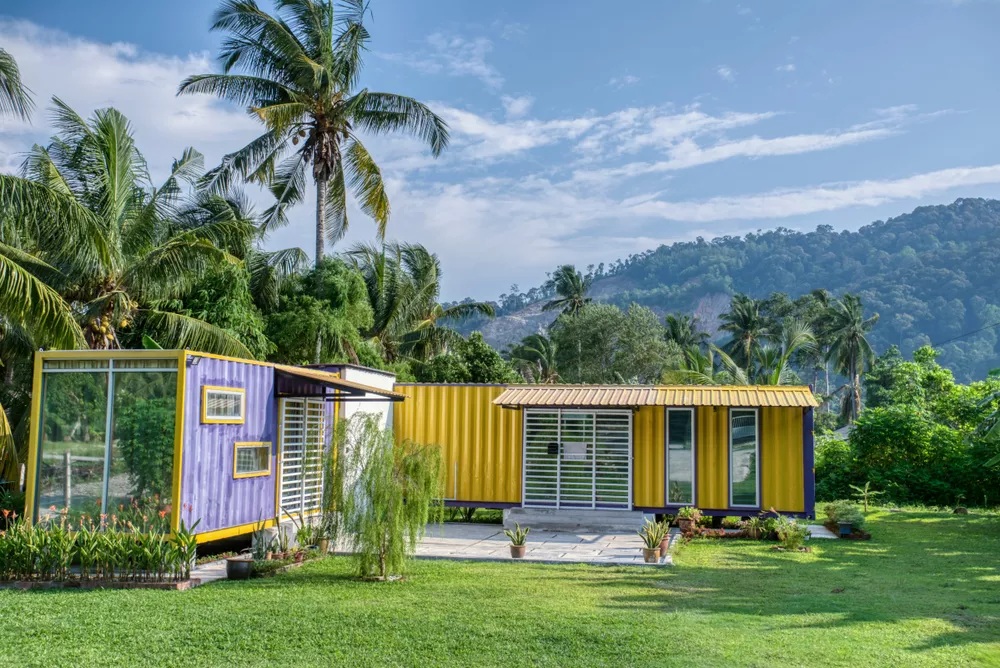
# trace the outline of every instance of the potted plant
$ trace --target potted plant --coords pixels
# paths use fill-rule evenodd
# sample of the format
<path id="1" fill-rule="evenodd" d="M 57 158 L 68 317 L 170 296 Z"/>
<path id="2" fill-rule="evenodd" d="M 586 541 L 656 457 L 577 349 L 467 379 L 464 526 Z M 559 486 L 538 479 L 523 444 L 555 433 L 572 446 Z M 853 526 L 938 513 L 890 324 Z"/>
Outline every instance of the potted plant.
<path id="1" fill-rule="evenodd" d="M 249 579 L 252 570 L 253 560 L 249 555 L 241 555 L 233 557 L 226 558 L 226 574 L 228 579 L 233 580 L 244 580 Z"/>
<path id="2" fill-rule="evenodd" d="M 670 528 L 670 524 L 669 520 L 665 520 L 659 523 L 661 538 L 659 545 L 660 557 L 665 556 L 669 549 L 669 544 L 670 538 L 669 534 Z"/>
<path id="3" fill-rule="evenodd" d="M 748 538 L 755 539 L 761 538 L 764 534 L 764 523 L 760 517 L 754 517 L 746 520 L 743 524 L 743 531 Z"/>
<path id="4" fill-rule="evenodd" d="M 662 538 L 662 530 L 660 524 L 646 520 L 641 530 L 637 532 L 644 544 L 642 550 L 645 563 L 658 563 L 660 556 L 660 545 Z"/>
<path id="5" fill-rule="evenodd" d="M 529 526 L 521 529 L 518 523 L 515 523 L 515 531 L 504 530 L 505 535 L 510 539 L 510 547 L 511 557 L 517 559 L 525 557 L 526 548 L 526 538 L 530 530 Z"/>
<path id="6" fill-rule="evenodd" d="M 702 514 L 700 510 L 692 506 L 683 507 L 678 511 L 677 518 L 678 525 L 682 532 L 689 533 L 693 531 L 696 524 L 701 518 Z"/>

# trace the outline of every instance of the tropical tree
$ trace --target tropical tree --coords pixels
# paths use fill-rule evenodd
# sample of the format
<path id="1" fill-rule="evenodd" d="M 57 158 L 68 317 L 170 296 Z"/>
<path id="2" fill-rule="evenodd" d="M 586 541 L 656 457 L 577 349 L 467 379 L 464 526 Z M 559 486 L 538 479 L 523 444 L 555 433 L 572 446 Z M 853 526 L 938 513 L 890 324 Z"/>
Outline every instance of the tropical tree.
<path id="1" fill-rule="evenodd" d="M 381 245 L 358 243 L 346 255 L 363 275 L 375 321 L 363 334 L 373 342 L 388 362 L 404 357 L 426 359 L 447 350 L 448 346 L 462 337 L 444 323 L 450 320 L 457 320 L 478 313 L 492 318 L 495 314 L 492 304 L 481 302 L 467 302 L 446 306 L 438 302 L 441 286 L 441 269 L 438 257 L 419 244 L 388 242 Z"/>
<path id="2" fill-rule="evenodd" d="M 698 317 L 683 313 L 665 315 L 665 336 L 668 341 L 673 341 L 684 349 L 694 346 L 699 347 L 707 343 L 710 337 L 709 333 L 698 328 Z"/>
<path id="3" fill-rule="evenodd" d="M 717 347 L 711 345 L 704 351 L 697 346 L 690 346 L 684 350 L 684 356 L 677 368 L 668 370 L 664 376 L 664 381 L 673 384 L 717 385 L 732 384 L 732 376 L 723 368 L 718 368 L 716 361 L 716 355 Z M 742 369 L 733 364 L 737 371 L 742 373 Z"/>
<path id="4" fill-rule="evenodd" d="M 760 302 L 743 294 L 737 294 L 732 298 L 730 310 L 721 316 L 722 325 L 719 326 L 719 331 L 729 332 L 731 339 L 722 349 L 747 371 L 752 363 L 754 350 L 763 344 L 771 335 L 765 319 L 761 313 Z"/>
<path id="5" fill-rule="evenodd" d="M 206 183 L 213 190 L 226 191 L 237 176 L 269 186 L 277 197 L 277 209 L 265 225 L 266 230 L 280 223 L 278 208 L 301 201 L 309 169 L 316 188 L 316 264 L 323 260 L 327 239 L 333 244 L 343 236 L 348 226 L 346 195 L 350 190 L 362 211 L 374 219 L 383 238 L 391 209 L 380 169 L 362 142 L 359 133 L 379 135 L 401 131 L 426 141 L 435 157 L 448 145 L 447 124 L 423 104 L 409 97 L 357 88 L 370 35 L 363 23 L 366 6 L 363 0 L 344 0 L 335 7 L 331 0 L 275 0 L 276 15 L 263 11 L 254 0 L 225 0 L 215 13 L 212 30 L 226 33 L 219 56 L 223 73 L 191 76 L 180 85 L 179 94 L 210 93 L 239 104 L 265 125 L 264 133 L 239 150 L 224 157 L 221 165 L 207 175 Z"/>
<path id="6" fill-rule="evenodd" d="M 184 231 L 171 222 L 182 194 L 182 183 L 193 183 L 200 174 L 202 155 L 189 148 L 173 164 L 168 179 L 158 187 L 151 184 L 144 159 L 136 146 L 129 122 L 117 109 L 100 109 L 87 121 L 56 97 L 53 101 L 53 122 L 59 131 L 48 147 L 33 146 L 24 162 L 23 177 L 0 175 L 0 210 L 6 211 L 17 229 L 19 248 L 4 247 L 8 265 L 18 265 L 22 282 L 13 293 L 3 289 L 3 300 L 22 299 L 21 310 L 27 305 L 48 303 L 50 307 L 38 310 L 54 320 L 53 327 L 60 326 L 63 340 L 74 339 L 82 326 L 82 342 L 95 349 L 116 347 L 121 330 L 147 333 L 163 344 L 234 355 L 250 356 L 246 348 L 226 332 L 203 321 L 160 308 L 168 301 L 180 298 L 212 266 L 237 260 L 210 241 L 227 223 Z M 29 273 L 44 281 L 46 288 L 25 278 Z M 229 233 L 240 231 L 229 224 Z M 31 288 L 39 294 L 29 298 Z"/>
<path id="7" fill-rule="evenodd" d="M 568 264 L 559 267 L 546 283 L 545 288 L 555 291 L 555 297 L 543 306 L 543 311 L 558 310 L 564 314 L 577 315 L 592 301 L 588 294 L 594 278 L 589 274 L 585 276 L 572 265 Z"/>
<path id="8" fill-rule="evenodd" d="M 557 359 L 557 347 L 554 341 L 539 333 L 535 333 L 523 338 L 520 343 L 510 346 L 509 355 L 511 362 L 517 370 L 529 383 L 557 383 L 559 378 Z"/>
<path id="9" fill-rule="evenodd" d="M 851 399 L 847 402 L 848 422 L 853 423 L 860 413 L 862 406 L 860 373 L 877 358 L 866 336 L 872 329 L 879 319 L 878 312 L 866 319 L 861 299 L 857 295 L 845 294 L 842 298 L 833 302 L 828 313 L 824 319 L 824 333 L 829 342 L 828 359 L 833 362 L 835 370 L 847 376 Z"/>
<path id="10" fill-rule="evenodd" d="M 20 71 L 16 62 L 12 55 L 0 47 L 0 116 L 11 115 L 17 116 L 24 120 L 28 119 L 33 108 L 33 102 L 31 98 L 29 89 L 21 82 Z"/>

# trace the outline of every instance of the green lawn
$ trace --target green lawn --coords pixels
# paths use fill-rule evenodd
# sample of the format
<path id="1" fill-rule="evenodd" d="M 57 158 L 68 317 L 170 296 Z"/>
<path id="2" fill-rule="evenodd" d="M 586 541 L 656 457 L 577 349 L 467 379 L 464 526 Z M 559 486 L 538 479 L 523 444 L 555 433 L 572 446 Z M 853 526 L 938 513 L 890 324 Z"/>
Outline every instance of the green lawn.
<path id="1" fill-rule="evenodd" d="M 219 583 L 187 592 L 0 592 L 0 662 L 21 665 L 173 664 L 178 665 L 342 664 L 467 665 L 865 665 L 1000 665 L 1000 517 L 911 512 L 873 515 L 871 542 L 814 541 L 812 554 L 788 554 L 772 551 L 769 544 L 740 541 L 697 541 L 680 550 L 674 568 L 660 569 L 437 562 L 416 562 L 406 582 L 385 584 L 352 580 L 347 559 L 328 559 L 276 578 L 242 583 Z"/>

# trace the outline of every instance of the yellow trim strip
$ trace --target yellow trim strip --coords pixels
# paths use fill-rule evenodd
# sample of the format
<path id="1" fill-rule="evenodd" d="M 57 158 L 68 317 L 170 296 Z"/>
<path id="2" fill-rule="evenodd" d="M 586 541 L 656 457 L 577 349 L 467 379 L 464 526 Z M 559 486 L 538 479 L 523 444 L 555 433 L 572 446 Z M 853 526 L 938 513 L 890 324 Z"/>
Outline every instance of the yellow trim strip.
<path id="1" fill-rule="evenodd" d="M 246 391 L 242 388 L 203 385 L 201 399 L 201 422 L 204 424 L 244 424 L 246 415 Z M 239 418 L 209 418 L 207 414 L 207 393 L 210 391 L 237 393 L 241 395 L 241 412 Z"/>
<path id="2" fill-rule="evenodd" d="M 233 479 L 240 479 L 260 477 L 265 477 L 271 475 L 272 448 L 273 444 L 270 442 L 235 442 L 233 454 Z M 267 470 L 250 473 L 237 473 L 237 453 L 240 448 L 261 448 L 266 446 L 268 450 L 267 463 Z"/>
<path id="3" fill-rule="evenodd" d="M 90 359 L 142 359 L 147 358 L 170 359 L 185 351 L 175 349 L 171 350 L 156 349 L 154 350 L 54 350 L 37 352 L 35 357 L 40 357 L 44 360 L 79 359 L 83 360 Z"/>
<path id="4" fill-rule="evenodd" d="M 258 527 L 265 528 L 273 527 L 276 523 L 276 519 L 269 519 L 261 522 L 255 522 L 218 530 L 197 534 L 196 539 L 198 543 L 202 543 L 229 538 L 235 536 L 251 533 Z"/>
<path id="5" fill-rule="evenodd" d="M 184 412 L 186 388 L 186 351 L 182 350 L 177 352 L 178 361 L 176 406 L 175 411 L 175 429 L 172 486 L 172 505 L 171 524 L 174 531 L 179 529 L 181 520 L 182 476 L 184 437 Z"/>
<path id="6" fill-rule="evenodd" d="M 194 356 L 242 363 L 272 367 L 276 364 L 268 362 L 233 357 L 197 351 L 189 351 L 187 353 Z"/>
<path id="7" fill-rule="evenodd" d="M 36 352 L 34 361 L 30 417 L 28 432 L 28 454 L 25 505 L 25 512 L 26 520 L 30 526 L 35 506 L 36 481 L 38 461 L 38 452 L 42 430 L 40 423 L 42 387 L 43 378 L 42 373 L 42 360 L 44 353 Z"/>

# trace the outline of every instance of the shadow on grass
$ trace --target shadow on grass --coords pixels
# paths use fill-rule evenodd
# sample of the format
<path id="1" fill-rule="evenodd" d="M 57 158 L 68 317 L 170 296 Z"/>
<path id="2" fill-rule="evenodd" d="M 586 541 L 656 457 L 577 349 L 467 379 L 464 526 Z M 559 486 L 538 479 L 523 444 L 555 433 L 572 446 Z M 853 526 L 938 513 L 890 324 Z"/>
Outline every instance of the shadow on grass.
<path id="1" fill-rule="evenodd" d="M 955 629 L 906 648 L 915 651 L 945 646 L 1000 642 L 1000 523 L 991 517 L 961 517 L 932 513 L 883 514 L 870 526 L 875 538 L 867 542 L 811 540 L 812 553 L 789 554 L 772 550 L 770 544 L 739 540 L 724 541 L 700 540 L 682 547 L 675 557 L 675 567 L 656 573 L 620 573 L 588 580 L 589 585 L 610 589 L 606 605 L 621 609 L 658 609 L 664 612 L 691 611 L 707 614 L 783 617 L 783 627 L 834 629 L 848 636 L 859 625 L 937 619 Z M 612 593 L 623 588 L 631 590 L 629 594 Z"/>

